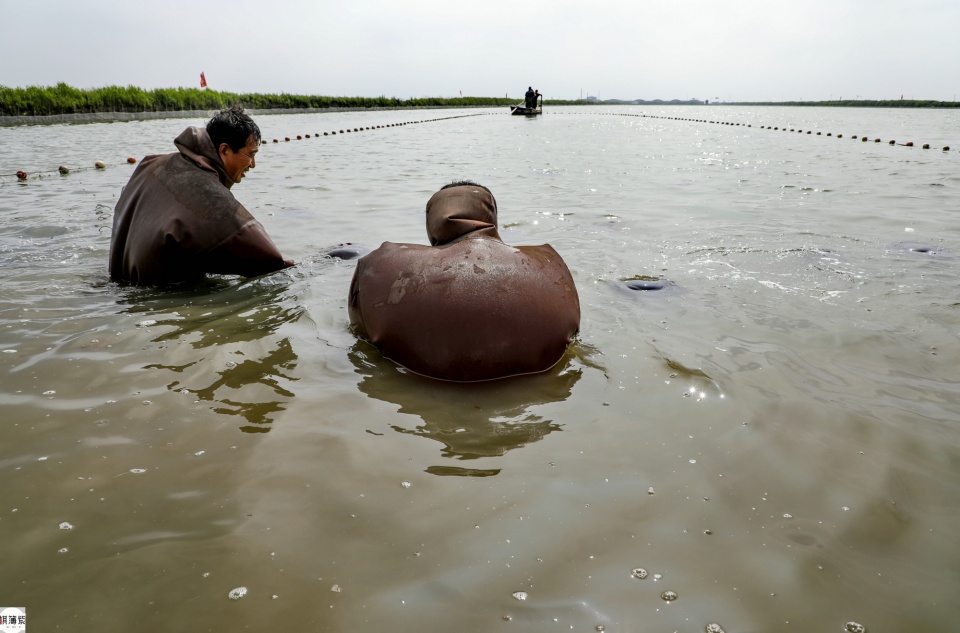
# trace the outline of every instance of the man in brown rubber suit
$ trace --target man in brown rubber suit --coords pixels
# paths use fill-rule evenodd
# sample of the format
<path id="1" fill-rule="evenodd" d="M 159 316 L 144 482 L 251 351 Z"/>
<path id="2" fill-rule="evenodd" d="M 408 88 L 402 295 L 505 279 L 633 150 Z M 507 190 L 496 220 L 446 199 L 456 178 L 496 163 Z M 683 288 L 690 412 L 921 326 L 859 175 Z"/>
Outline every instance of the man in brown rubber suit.
<path id="1" fill-rule="evenodd" d="M 573 279 L 563 260 L 550 245 L 512 247 L 502 242 L 497 231 L 497 204 L 489 189 L 466 180 L 446 186 L 431 197 L 426 207 L 426 224 L 431 246 L 387 242 L 359 260 L 349 289 L 348 308 L 353 331 L 376 346 L 384 356 L 415 372 L 435 378 L 457 381 L 487 380 L 547 370 L 558 361 L 579 330 L 580 305 Z"/>
<path id="2" fill-rule="evenodd" d="M 179 152 L 144 157 L 122 192 L 115 209 L 109 266 L 111 279 L 132 284 L 166 286 L 199 280 L 208 273 L 229 274 L 254 277 L 294 265 L 292 261 L 285 260 L 262 226 L 233 196 L 230 187 L 240 182 L 248 170 L 254 168 L 261 137 L 259 128 L 240 105 L 217 113 L 204 128 L 189 127 L 173 141 Z"/>

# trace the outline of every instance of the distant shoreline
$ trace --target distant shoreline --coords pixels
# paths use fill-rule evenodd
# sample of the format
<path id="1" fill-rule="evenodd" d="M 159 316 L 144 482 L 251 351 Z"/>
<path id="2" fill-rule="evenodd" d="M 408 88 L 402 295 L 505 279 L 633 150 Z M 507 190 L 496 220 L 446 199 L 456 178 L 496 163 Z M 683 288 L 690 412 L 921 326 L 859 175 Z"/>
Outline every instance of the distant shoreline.
<path id="1" fill-rule="evenodd" d="M 383 109 L 419 109 L 424 108 L 506 106 L 516 104 L 520 99 L 506 97 L 471 97 L 441 98 L 433 97 L 401 99 L 394 97 L 334 97 L 318 95 L 239 93 L 193 88 L 164 88 L 147 90 L 133 86 L 112 86 L 90 89 L 78 89 L 63 83 L 51 87 L 33 86 L 25 88 L 12 88 L 0 85 L 0 125 L 15 125 L 123 121 L 206 116 L 236 104 L 242 104 L 248 111 L 256 113 L 332 112 Z"/>
<path id="2" fill-rule="evenodd" d="M 27 116 L 0 116 L 0 127 L 11 127 L 27 125 L 45 125 L 124 122 L 167 119 L 193 119 L 206 120 L 212 117 L 219 109 L 201 110 L 120 112 L 115 111 Z M 948 102 L 904 102 L 845 101 L 841 102 L 748 102 L 701 104 L 705 107 L 737 106 L 748 107 L 833 107 L 947 109 L 960 108 L 960 103 Z M 418 105 L 414 106 L 385 106 L 247 109 L 252 116 L 282 114 L 305 114 L 378 111 L 403 111 L 449 109 L 503 108 L 503 105 Z M 683 107 L 697 104 L 691 102 L 669 101 L 580 101 L 544 100 L 544 106 L 628 106 L 633 105 Z"/>
<path id="3" fill-rule="evenodd" d="M 935 101 L 931 100 L 901 100 L 847 100 L 813 101 L 760 102 L 734 102 L 718 104 L 719 105 L 751 106 L 808 107 L 856 107 L 879 108 L 909 108 L 932 109 L 949 109 L 960 108 L 960 102 Z"/>
<path id="4" fill-rule="evenodd" d="M 459 108 L 500 108 L 515 104 L 522 100 L 508 97 L 411 98 L 404 100 L 393 97 L 337 97 L 279 94 L 243 94 L 186 88 L 146 90 L 132 86 L 124 87 L 114 86 L 85 90 L 61 83 L 53 87 L 10 88 L 0 85 L 0 127 L 32 125 L 120 122 L 177 118 L 208 119 L 219 110 L 232 104 L 242 103 L 253 115 L 383 111 Z M 543 99 L 544 106 L 683 106 L 901 108 L 950 109 L 960 108 L 960 102 L 921 100 L 854 100 L 755 102 L 714 102 L 695 100 L 598 99 L 592 98 L 575 100 Z"/>

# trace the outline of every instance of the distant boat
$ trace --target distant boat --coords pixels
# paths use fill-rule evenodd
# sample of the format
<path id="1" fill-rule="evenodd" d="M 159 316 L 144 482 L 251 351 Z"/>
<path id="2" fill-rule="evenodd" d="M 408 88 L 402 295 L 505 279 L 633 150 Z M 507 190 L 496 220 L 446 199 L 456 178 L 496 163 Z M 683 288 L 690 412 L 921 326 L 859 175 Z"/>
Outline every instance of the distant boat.
<path id="1" fill-rule="evenodd" d="M 538 95 L 535 107 L 527 107 L 525 103 L 510 106 L 511 114 L 513 115 L 528 116 L 534 116 L 542 114 L 542 95 Z"/>

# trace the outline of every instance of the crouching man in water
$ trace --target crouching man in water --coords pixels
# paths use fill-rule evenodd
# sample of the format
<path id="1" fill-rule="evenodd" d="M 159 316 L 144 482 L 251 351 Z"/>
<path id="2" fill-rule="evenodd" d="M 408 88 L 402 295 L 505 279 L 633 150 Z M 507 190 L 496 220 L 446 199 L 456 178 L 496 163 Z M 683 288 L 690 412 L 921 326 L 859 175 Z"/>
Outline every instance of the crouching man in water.
<path id="1" fill-rule="evenodd" d="M 430 377 L 455 381 L 476 381 L 544 371 L 555 365 L 578 332 L 580 319 L 579 299 L 571 274 L 559 254 L 549 245 L 512 247 L 502 242 L 497 231 L 497 203 L 488 189 L 467 180 L 449 185 L 434 194 L 426 205 L 426 226 L 431 246 L 387 242 L 358 261 L 348 296 L 349 317 L 355 332 L 379 348 L 384 356 L 413 371 Z"/>
<path id="2" fill-rule="evenodd" d="M 189 127 L 175 139 L 176 153 L 148 156 L 142 160 L 122 192 L 115 208 L 109 267 L 111 279 L 138 285 L 169 285 L 200 280 L 208 273 L 229 274 L 254 277 L 293 265 L 293 261 L 285 260 L 262 226 L 233 196 L 230 187 L 240 182 L 248 170 L 254 168 L 261 137 L 260 129 L 240 105 L 219 112 L 204 128 Z"/>

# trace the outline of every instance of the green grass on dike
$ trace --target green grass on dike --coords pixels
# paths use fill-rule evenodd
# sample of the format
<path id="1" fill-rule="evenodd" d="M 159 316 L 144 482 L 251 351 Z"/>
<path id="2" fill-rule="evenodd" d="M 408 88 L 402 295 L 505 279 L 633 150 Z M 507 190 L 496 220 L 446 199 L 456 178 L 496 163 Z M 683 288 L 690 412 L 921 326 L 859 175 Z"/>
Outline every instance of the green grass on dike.
<path id="1" fill-rule="evenodd" d="M 86 90 L 60 83 L 52 87 L 33 86 L 25 88 L 12 88 L 0 85 L 0 116 L 38 116 L 81 113 L 124 112 L 128 113 L 199 110 L 217 110 L 239 103 L 250 109 L 262 110 L 288 108 L 329 108 L 336 107 L 359 108 L 385 107 L 396 108 L 423 106 L 505 106 L 517 103 L 519 99 L 478 97 L 446 98 L 412 98 L 403 100 L 392 97 L 339 97 L 280 94 L 237 93 L 194 88 L 168 88 L 148 90 L 132 86 L 125 87 L 111 86 Z"/>
<path id="2" fill-rule="evenodd" d="M 0 116 L 37 116 L 84 113 L 119 112 L 127 113 L 202 110 L 218 110 L 238 103 L 255 110 L 317 108 L 371 108 L 375 107 L 396 108 L 432 106 L 504 106 L 516 104 L 523 99 L 490 97 L 430 98 L 412 98 L 403 100 L 393 97 L 340 97 L 279 94 L 235 93 L 195 88 L 167 88 L 148 90 L 132 86 L 123 87 L 111 86 L 86 90 L 60 83 L 52 87 L 33 86 L 25 88 L 12 88 L 0 85 Z M 960 103 L 925 100 L 837 100 L 810 102 L 772 102 L 726 103 L 722 105 L 741 105 L 866 107 L 957 108 Z M 625 103 L 581 100 L 545 100 L 544 105 L 619 105 Z M 666 101 L 655 105 L 669 105 Z"/>

